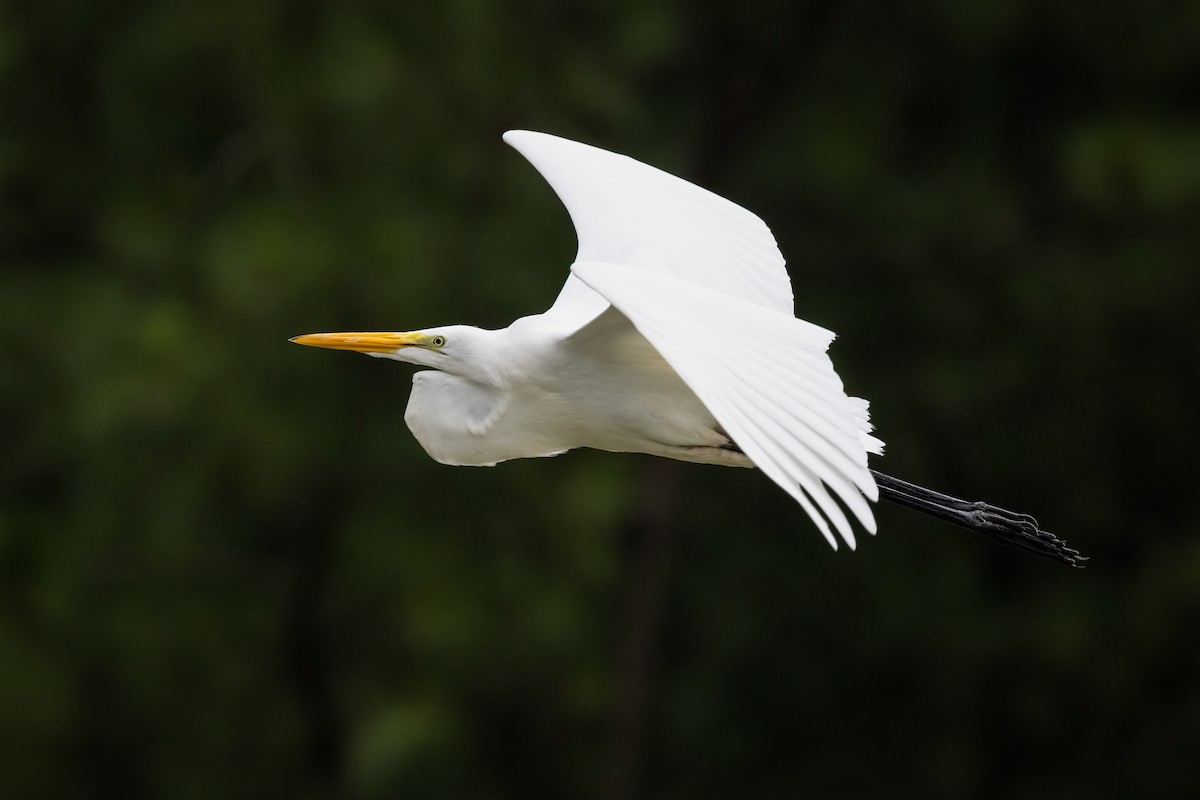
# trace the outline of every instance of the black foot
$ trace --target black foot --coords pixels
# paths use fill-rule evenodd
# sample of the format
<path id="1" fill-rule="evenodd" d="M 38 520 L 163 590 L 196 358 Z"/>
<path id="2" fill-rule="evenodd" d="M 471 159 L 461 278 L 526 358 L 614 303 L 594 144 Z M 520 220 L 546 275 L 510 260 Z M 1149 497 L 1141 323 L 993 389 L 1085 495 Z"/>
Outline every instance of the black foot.
<path id="1" fill-rule="evenodd" d="M 975 531 L 998 543 L 1015 547 L 1080 569 L 1088 559 L 1055 535 L 1040 528 L 1036 520 L 1031 516 L 1010 511 L 980 501 L 972 502 L 959 499 L 871 470 L 879 487 L 881 498 L 921 511 L 953 524 Z"/>

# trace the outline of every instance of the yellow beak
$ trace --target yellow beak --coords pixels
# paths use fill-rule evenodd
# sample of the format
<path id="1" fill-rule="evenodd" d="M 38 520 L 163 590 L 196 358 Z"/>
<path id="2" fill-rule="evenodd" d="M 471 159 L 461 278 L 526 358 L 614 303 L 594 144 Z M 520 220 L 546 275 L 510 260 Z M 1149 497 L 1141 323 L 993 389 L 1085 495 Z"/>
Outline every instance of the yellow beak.
<path id="1" fill-rule="evenodd" d="M 289 341 L 302 345 L 331 349 L 352 351 L 364 353 L 381 352 L 391 353 L 408 346 L 422 346 L 428 337 L 421 334 L 386 332 L 345 332 L 341 333 L 320 333 L 303 335 L 292 337 Z"/>

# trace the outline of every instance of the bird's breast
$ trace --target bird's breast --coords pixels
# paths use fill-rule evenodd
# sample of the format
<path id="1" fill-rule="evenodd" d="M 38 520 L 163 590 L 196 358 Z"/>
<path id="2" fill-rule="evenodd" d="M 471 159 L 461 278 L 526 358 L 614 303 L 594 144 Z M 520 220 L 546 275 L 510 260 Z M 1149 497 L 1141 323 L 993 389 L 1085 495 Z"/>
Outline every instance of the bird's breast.
<path id="1" fill-rule="evenodd" d="M 430 456 L 440 463 L 463 466 L 490 466 L 505 460 L 556 455 L 572 447 L 550 425 L 538 425 L 539 410 L 517 400 L 510 391 L 482 385 L 460 377 L 436 371 L 424 371 L 414 375 L 413 387 L 405 415 L 405 421 L 413 435 Z"/>

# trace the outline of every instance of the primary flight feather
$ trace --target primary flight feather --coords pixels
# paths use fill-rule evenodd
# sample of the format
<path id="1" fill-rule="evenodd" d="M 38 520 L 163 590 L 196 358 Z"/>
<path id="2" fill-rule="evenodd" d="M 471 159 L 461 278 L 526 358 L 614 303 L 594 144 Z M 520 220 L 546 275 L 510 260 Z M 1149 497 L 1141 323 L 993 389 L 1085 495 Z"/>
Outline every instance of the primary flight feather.
<path id="1" fill-rule="evenodd" d="M 580 244 L 563 289 L 548 312 L 518 319 L 506 329 L 488 330 L 459 325 L 410 332 L 309 334 L 291 340 L 301 344 L 360 352 L 432 368 L 416 373 L 405 420 L 420 444 L 436 461 L 456 465 L 489 465 L 515 458 L 553 456 L 579 447 L 646 453 L 691 462 L 758 468 L 798 501 L 834 549 L 840 538 L 853 548 L 856 536 L 846 510 L 871 534 L 877 529 L 870 503 L 883 496 L 1015 544 L 1074 564 L 1078 556 L 1026 518 L 985 504 L 971 504 L 892 479 L 868 468 L 868 454 L 881 454 L 883 443 L 872 435 L 866 400 L 848 396 L 826 352 L 835 334 L 794 316 L 791 284 L 773 235 L 760 218 L 736 204 L 684 180 L 620 154 L 543 133 L 510 130 L 503 138 L 534 165 L 566 205 Z"/>

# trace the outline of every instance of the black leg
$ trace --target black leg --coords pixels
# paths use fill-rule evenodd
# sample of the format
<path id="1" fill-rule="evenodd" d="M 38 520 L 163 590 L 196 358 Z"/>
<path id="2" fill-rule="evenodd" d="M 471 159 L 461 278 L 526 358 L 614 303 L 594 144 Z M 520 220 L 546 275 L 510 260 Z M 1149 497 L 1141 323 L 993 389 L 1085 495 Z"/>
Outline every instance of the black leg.
<path id="1" fill-rule="evenodd" d="M 871 469 L 880 491 L 880 497 L 922 512 L 951 523 L 977 532 L 999 543 L 1015 547 L 1080 568 L 1087 559 L 1052 533 L 1040 529 L 1036 520 L 1029 515 L 1016 513 L 979 501 L 971 502 L 936 492 Z"/>

